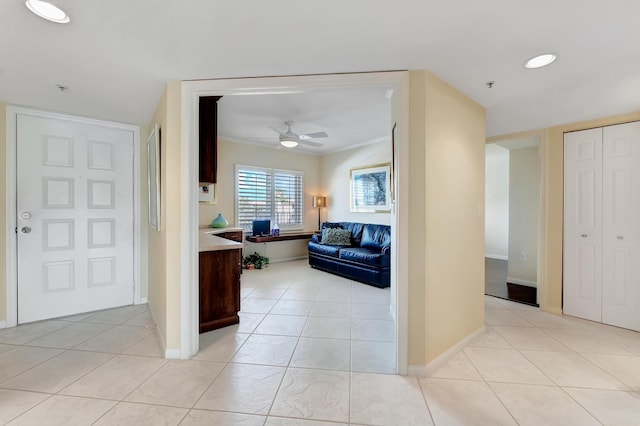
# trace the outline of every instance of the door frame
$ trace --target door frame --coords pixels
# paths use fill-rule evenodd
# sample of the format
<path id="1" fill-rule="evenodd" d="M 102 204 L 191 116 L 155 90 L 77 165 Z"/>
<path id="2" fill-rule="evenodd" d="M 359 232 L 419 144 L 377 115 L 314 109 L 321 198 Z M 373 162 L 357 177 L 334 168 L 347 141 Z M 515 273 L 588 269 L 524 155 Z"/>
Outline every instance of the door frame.
<path id="1" fill-rule="evenodd" d="M 133 275 L 134 285 L 133 304 L 141 304 L 140 259 L 141 238 L 140 215 L 140 131 L 139 126 L 93 119 L 15 106 L 7 105 L 6 110 L 6 152 L 7 178 L 6 189 L 7 193 L 6 206 L 7 225 L 6 230 L 6 327 L 12 327 L 18 324 L 18 288 L 17 225 L 17 115 L 29 115 L 35 117 L 62 120 L 80 124 L 91 125 L 132 132 L 133 136 L 133 209 L 134 216 L 133 227 Z"/>
<path id="2" fill-rule="evenodd" d="M 303 91 L 383 85 L 395 87 L 395 105 L 390 112 L 389 131 L 391 135 L 393 112 L 398 129 L 398 137 L 396 141 L 397 185 L 396 203 L 392 211 L 392 243 L 396 261 L 391 273 L 392 289 L 395 283 L 396 311 L 391 313 L 395 315 L 396 339 L 396 372 L 401 375 L 406 375 L 408 370 L 408 331 L 409 326 L 408 299 L 409 287 L 408 278 L 409 230 L 408 223 L 409 199 L 408 159 L 409 145 L 409 71 L 391 71 L 383 72 L 228 79 L 187 81 L 181 83 L 181 197 L 180 204 L 181 208 L 180 325 L 180 352 L 172 355 L 185 359 L 192 357 L 199 349 L 198 316 L 199 309 L 198 292 L 198 203 L 196 187 L 198 187 L 198 109 L 200 96 L 211 96 L 294 93 Z"/>

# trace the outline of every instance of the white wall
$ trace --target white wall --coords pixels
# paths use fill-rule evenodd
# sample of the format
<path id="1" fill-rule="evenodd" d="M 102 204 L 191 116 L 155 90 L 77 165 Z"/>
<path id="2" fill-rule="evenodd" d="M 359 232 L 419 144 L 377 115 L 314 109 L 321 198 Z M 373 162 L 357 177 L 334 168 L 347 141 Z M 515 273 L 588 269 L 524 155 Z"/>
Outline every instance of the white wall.
<path id="1" fill-rule="evenodd" d="M 487 144 L 486 149 L 485 192 L 485 257 L 507 260 L 508 256 L 509 238 L 509 150 L 494 144 Z"/>
<path id="2" fill-rule="evenodd" d="M 512 283 L 533 286 L 537 286 L 537 269 L 538 235 L 540 203 L 538 146 L 530 148 L 516 149 L 510 149 L 510 170 L 509 209 L 510 213 L 509 224 L 509 255 L 507 281 Z"/>
<path id="3" fill-rule="evenodd" d="M 354 168 L 391 162 L 391 140 L 388 141 L 342 151 L 323 156 L 320 161 L 320 173 L 322 185 L 322 195 L 327 196 L 327 203 L 328 207 L 321 212 L 321 221 L 341 221 L 380 224 L 390 225 L 391 219 L 390 213 L 350 213 L 350 170 Z"/>

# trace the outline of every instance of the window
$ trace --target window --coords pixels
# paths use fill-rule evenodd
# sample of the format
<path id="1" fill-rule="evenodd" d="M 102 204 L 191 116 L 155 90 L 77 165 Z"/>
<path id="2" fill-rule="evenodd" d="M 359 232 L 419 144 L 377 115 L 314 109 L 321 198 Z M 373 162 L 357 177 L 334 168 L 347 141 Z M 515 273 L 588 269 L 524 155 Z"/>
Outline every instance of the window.
<path id="1" fill-rule="evenodd" d="M 249 166 L 236 165 L 236 226 L 240 227 L 247 231 L 251 231 L 253 219 L 270 219 L 272 227 L 276 224 L 283 230 L 303 229 L 303 193 L 303 172 L 262 168 Z"/>

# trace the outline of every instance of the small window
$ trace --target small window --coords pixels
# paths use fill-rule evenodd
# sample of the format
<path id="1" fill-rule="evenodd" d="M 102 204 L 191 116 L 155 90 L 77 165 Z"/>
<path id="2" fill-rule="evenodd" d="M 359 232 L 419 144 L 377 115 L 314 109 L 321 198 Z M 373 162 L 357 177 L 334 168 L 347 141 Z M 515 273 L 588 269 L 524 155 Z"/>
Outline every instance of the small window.
<path id="1" fill-rule="evenodd" d="M 273 227 L 276 223 L 282 230 L 300 230 L 304 228 L 303 218 L 304 208 L 303 204 L 304 190 L 303 172 L 261 168 L 257 167 L 236 165 L 236 226 L 243 228 L 247 232 L 251 230 L 253 220 L 262 219 L 270 219 Z"/>

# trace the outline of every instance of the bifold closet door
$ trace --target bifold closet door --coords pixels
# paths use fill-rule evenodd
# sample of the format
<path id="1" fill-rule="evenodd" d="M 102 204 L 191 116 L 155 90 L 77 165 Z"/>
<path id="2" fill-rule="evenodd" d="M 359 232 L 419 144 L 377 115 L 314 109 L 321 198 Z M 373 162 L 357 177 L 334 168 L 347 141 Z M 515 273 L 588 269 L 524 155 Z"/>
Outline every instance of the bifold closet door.
<path id="1" fill-rule="evenodd" d="M 563 265 L 563 310 L 565 314 L 600 322 L 602 321 L 602 161 L 602 128 L 566 133 L 564 139 L 564 156 L 565 160 L 564 179 L 564 242 Z"/>
<path id="2" fill-rule="evenodd" d="M 602 322 L 609 324 L 640 331 L 640 149 L 640 122 L 603 127 L 603 233 L 602 246 L 603 250 L 602 289 Z"/>

